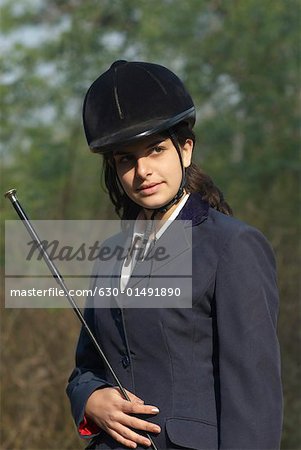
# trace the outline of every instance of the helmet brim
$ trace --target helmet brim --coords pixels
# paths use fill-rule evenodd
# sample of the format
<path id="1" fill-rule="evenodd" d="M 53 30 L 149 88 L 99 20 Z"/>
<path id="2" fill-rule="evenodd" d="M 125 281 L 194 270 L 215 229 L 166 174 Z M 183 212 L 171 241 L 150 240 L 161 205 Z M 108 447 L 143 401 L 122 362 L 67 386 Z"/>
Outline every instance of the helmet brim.
<path id="1" fill-rule="evenodd" d="M 193 106 L 187 110 L 171 118 L 165 119 L 167 118 L 153 120 L 145 122 L 142 122 L 137 125 L 123 129 L 118 132 L 91 142 L 89 146 L 91 151 L 95 153 L 108 154 L 106 153 L 114 152 L 117 146 L 123 146 L 169 129 L 182 122 L 186 122 L 191 129 L 195 122 L 195 107 Z"/>

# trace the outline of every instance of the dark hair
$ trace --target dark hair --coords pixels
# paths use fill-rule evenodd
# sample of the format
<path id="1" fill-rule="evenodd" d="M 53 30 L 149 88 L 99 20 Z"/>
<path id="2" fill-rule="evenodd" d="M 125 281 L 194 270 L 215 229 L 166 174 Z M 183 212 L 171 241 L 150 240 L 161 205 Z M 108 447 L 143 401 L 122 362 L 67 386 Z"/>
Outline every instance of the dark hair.
<path id="1" fill-rule="evenodd" d="M 226 215 L 232 215 L 233 213 L 231 208 L 224 198 L 223 194 L 210 177 L 201 170 L 194 162 L 185 171 L 186 176 L 185 189 L 190 193 L 199 192 L 204 200 L 208 202 L 210 206 Z M 119 217 L 123 219 L 131 220 L 136 218 L 141 207 L 134 202 L 126 195 L 121 186 L 115 170 L 114 159 L 113 161 L 112 153 L 104 155 L 103 175 L 105 184 L 111 200 Z M 180 124 L 172 130 L 178 141 L 181 147 L 184 145 L 187 139 L 192 139 L 195 145 L 195 133 L 185 124 Z M 170 136 L 168 131 L 163 137 Z"/>

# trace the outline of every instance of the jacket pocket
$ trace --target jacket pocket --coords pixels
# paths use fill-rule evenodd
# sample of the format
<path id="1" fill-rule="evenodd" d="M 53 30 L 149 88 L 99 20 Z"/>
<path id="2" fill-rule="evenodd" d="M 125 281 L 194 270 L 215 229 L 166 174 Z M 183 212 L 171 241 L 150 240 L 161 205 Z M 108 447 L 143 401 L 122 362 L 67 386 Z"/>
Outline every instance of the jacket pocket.
<path id="1" fill-rule="evenodd" d="M 166 419 L 166 431 L 169 438 L 172 443 L 185 448 L 197 450 L 218 450 L 218 433 L 216 425 L 198 419 L 190 418 L 185 418 L 176 417 Z"/>

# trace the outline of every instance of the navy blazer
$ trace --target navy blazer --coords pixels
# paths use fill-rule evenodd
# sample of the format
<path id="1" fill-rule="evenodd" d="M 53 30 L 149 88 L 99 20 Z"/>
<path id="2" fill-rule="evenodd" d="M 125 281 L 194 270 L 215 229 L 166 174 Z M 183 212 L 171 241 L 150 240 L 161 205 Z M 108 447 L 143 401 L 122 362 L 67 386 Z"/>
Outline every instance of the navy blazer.
<path id="1" fill-rule="evenodd" d="M 201 450 L 215 449 L 251 449 L 255 450 L 279 449 L 282 423 L 282 393 L 280 373 L 280 359 L 276 328 L 278 309 L 278 296 L 274 255 L 268 242 L 259 231 L 234 218 L 225 215 L 209 207 L 199 194 L 191 194 L 177 218 L 191 221 L 192 241 L 192 308 L 119 308 L 115 298 L 111 299 L 111 308 L 101 309 L 92 307 L 97 298 L 88 298 L 89 306 L 85 311 L 85 317 L 124 387 L 160 410 L 159 414 L 150 418 L 152 422 L 159 424 L 162 431 L 153 438 L 159 450 L 177 448 Z M 78 427 L 83 419 L 86 401 L 93 391 L 102 387 L 114 385 L 114 381 L 97 355 L 85 332 L 81 330 L 76 355 L 76 367 L 70 377 L 67 389 L 75 422 Z M 102 431 L 92 441 L 88 448 L 107 449 L 126 449 Z M 111 263 L 96 265 L 92 284 L 98 283 L 97 274 L 110 274 L 112 270 Z M 183 235 L 183 241 L 188 248 L 189 244 Z"/>

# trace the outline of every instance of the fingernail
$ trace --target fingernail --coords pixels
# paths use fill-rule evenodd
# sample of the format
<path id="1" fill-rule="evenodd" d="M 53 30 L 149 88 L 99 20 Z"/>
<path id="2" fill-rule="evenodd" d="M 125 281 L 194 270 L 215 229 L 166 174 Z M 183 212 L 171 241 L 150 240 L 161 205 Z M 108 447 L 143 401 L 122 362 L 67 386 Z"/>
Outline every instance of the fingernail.
<path id="1" fill-rule="evenodd" d="M 154 428 L 154 432 L 159 433 L 161 430 L 162 429 L 158 426 L 155 426 Z"/>
<path id="2" fill-rule="evenodd" d="M 159 411 L 159 409 L 155 407 L 153 409 L 152 407 L 152 412 L 158 413 Z"/>
<path id="3" fill-rule="evenodd" d="M 151 444 L 149 440 L 145 440 L 143 443 L 143 445 L 149 447 Z"/>

